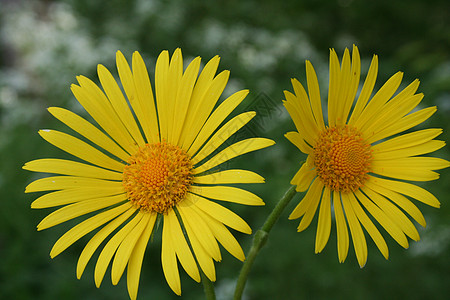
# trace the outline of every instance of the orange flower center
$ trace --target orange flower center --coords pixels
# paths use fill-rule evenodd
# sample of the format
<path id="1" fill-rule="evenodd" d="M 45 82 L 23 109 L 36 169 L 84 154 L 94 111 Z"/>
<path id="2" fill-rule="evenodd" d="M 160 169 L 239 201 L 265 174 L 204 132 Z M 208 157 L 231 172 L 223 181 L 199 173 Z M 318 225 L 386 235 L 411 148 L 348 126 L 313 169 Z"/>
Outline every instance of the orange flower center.
<path id="1" fill-rule="evenodd" d="M 314 148 L 314 162 L 318 176 L 324 184 L 334 191 L 347 192 L 351 192 L 356 190 L 362 186 L 369 176 L 367 174 L 370 170 L 370 165 L 372 158 L 370 144 L 366 143 L 357 129 L 346 125 L 343 127 L 330 127 L 320 133 L 319 138 Z"/>
<path id="2" fill-rule="evenodd" d="M 159 213 L 164 213 L 175 205 L 184 198 L 189 187 L 192 183 L 192 164 L 190 158 L 185 151 L 176 146 L 171 145 L 165 142 L 151 144 L 147 144 L 139 149 L 137 153 L 131 156 L 123 172 L 123 184 L 129 200 L 138 208 L 145 211 L 153 211 Z"/>

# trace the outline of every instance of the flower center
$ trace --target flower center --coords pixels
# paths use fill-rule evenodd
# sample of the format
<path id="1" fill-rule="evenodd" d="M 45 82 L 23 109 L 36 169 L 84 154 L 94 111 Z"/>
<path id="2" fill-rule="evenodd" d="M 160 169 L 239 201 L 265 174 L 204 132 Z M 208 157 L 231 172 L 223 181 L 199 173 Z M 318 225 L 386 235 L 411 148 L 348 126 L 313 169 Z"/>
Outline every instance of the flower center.
<path id="1" fill-rule="evenodd" d="M 151 212 L 164 213 L 175 205 L 184 198 L 187 191 L 192 182 L 192 164 L 189 156 L 183 150 L 176 146 L 171 145 L 165 142 L 151 144 L 147 144 L 139 149 L 137 153 L 130 157 L 127 164 L 124 168 L 122 182 L 129 200 L 137 207 L 142 210 Z"/>
<path id="2" fill-rule="evenodd" d="M 314 162 L 318 176 L 323 182 L 327 186 L 333 191 L 350 192 L 355 191 L 364 184 L 368 177 L 367 173 L 370 171 L 370 165 L 372 157 L 371 153 L 372 151 L 370 145 L 363 140 L 359 131 L 355 128 L 346 125 L 343 127 L 332 127 L 328 128 L 321 133 L 317 142 L 314 148 Z"/>

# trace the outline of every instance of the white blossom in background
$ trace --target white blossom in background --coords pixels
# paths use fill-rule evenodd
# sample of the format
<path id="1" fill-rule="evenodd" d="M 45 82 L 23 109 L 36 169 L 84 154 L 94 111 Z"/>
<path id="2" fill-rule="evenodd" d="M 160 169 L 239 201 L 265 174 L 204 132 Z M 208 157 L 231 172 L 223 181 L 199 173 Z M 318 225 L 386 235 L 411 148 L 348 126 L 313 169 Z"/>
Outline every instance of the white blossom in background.
<path id="1" fill-rule="evenodd" d="M 75 80 L 74 74 L 94 72 L 96 64 L 100 61 L 104 61 L 104 57 L 112 57 L 120 44 L 110 37 L 103 40 L 96 40 L 91 37 L 88 31 L 81 23 L 70 6 L 66 4 L 56 2 L 44 3 L 36 1 L 25 1 L 19 4 L 11 3 L 2 7 L 1 16 L 3 20 L 0 33 L 2 41 L 8 51 L 11 61 L 10 65 L 0 70 L 0 86 L 2 90 L 0 104 L 2 108 L 2 123 L 7 123 L 10 127 L 22 123 L 27 123 L 35 118 L 37 114 L 42 112 L 41 107 L 47 107 L 47 98 L 54 98 L 61 101 L 71 96 L 68 85 Z M 5 116 L 5 111 L 9 112 Z"/>
<path id="2" fill-rule="evenodd" d="M 286 29 L 275 32 L 262 28 L 253 27 L 243 24 L 237 24 L 232 26 L 228 26 L 216 20 L 211 19 L 206 21 L 199 32 L 196 31 L 192 39 L 200 41 L 209 49 L 216 49 L 220 48 L 237 53 L 241 63 L 255 71 L 273 69 L 278 61 L 289 56 L 294 62 L 302 63 L 306 59 L 314 59 L 317 57 L 316 52 L 302 31 L 291 29 Z"/>
<path id="3" fill-rule="evenodd" d="M 194 44 L 201 44 L 210 51 L 220 49 L 228 55 L 236 59 L 238 63 L 250 73 L 258 74 L 258 90 L 268 93 L 272 93 L 276 87 L 272 73 L 282 61 L 288 57 L 292 64 L 303 64 L 306 59 L 321 60 L 306 36 L 302 31 L 293 29 L 285 29 L 277 31 L 272 31 L 265 28 L 254 27 L 241 23 L 240 24 L 228 25 L 214 19 L 207 19 L 196 30 L 192 29 L 189 33 L 190 41 Z"/>
<path id="4" fill-rule="evenodd" d="M 426 216 L 429 220 L 426 228 L 421 229 L 420 233 L 422 237 L 420 243 L 415 243 L 411 244 L 410 256 L 424 256 L 433 257 L 441 255 L 445 251 L 450 247 L 450 228 L 447 226 L 437 226 L 433 224 L 431 216 Z"/>

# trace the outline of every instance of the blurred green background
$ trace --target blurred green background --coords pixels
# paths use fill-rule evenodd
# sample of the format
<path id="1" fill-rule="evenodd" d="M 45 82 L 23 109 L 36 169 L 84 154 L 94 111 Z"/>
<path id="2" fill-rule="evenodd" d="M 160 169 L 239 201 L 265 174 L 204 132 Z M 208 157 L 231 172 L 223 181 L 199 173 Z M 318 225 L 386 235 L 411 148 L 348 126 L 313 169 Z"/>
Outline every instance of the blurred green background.
<path id="1" fill-rule="evenodd" d="M 53 242 L 79 220 L 39 232 L 34 228 L 51 210 L 30 210 L 30 204 L 36 196 L 23 194 L 25 186 L 40 175 L 21 170 L 21 166 L 29 160 L 48 157 L 64 157 L 63 153 L 40 139 L 36 131 L 43 128 L 67 129 L 46 112 L 48 106 L 62 106 L 84 114 L 68 89 L 76 75 L 83 74 L 97 81 L 96 64 L 102 63 L 115 73 L 115 52 L 120 49 L 129 60 L 136 49 L 143 55 L 151 72 L 160 50 L 181 47 L 186 62 L 199 54 L 205 62 L 217 54 L 222 58 L 219 68 L 231 70 L 231 78 L 224 96 L 244 87 L 252 92 L 238 110 L 255 109 L 260 112 L 247 133 L 273 138 L 278 145 L 229 162 L 231 167 L 241 166 L 258 172 L 266 178 L 266 184 L 248 187 L 265 199 L 266 207 L 251 208 L 232 206 L 256 230 L 284 192 L 304 156 L 282 136 L 295 128 L 281 104 L 283 90 L 291 90 L 290 78 L 295 77 L 305 84 L 304 60 L 311 60 L 317 71 L 323 95 L 327 92 L 329 48 L 335 48 L 341 58 L 344 48 L 357 44 L 361 53 L 364 77 L 373 54 L 379 54 L 379 71 L 377 88 L 396 71 L 404 71 L 404 87 L 417 77 L 422 81 L 419 90 L 426 95 L 420 107 L 438 105 L 437 114 L 417 128 L 434 127 L 444 128 L 443 140 L 450 141 L 450 2 L 446 0 L 426 1 L 415 0 L 405 1 L 318 0 L 222 1 L 68 0 L 62 1 L 0 0 L 0 260 L 0 299 L 128 299 L 124 277 L 116 288 L 112 286 L 107 273 L 101 288 L 96 290 L 93 280 L 93 260 L 80 281 L 75 276 L 77 258 L 89 237 L 82 239 L 53 260 L 48 256 Z M 390 258 L 386 261 L 368 237 L 369 257 L 365 268 L 360 269 L 351 248 L 346 263 L 338 264 L 334 227 L 329 243 L 322 254 L 314 254 L 316 219 L 306 232 L 296 233 L 297 222 L 286 218 L 301 196 L 295 198 L 274 228 L 268 243 L 255 262 L 245 293 L 246 299 L 447 299 L 450 294 L 450 170 L 443 170 L 439 181 L 420 184 L 438 197 L 443 205 L 438 210 L 418 203 L 428 223 L 426 229 L 419 229 L 422 239 L 405 250 L 387 236 Z M 179 299 L 166 285 L 161 269 L 159 244 L 155 242 L 147 250 L 140 282 L 138 299 Z M 217 264 L 217 299 L 229 299 L 241 263 L 223 251 L 223 261 Z M 203 299 L 202 287 L 181 271 L 183 299 Z M 246 252 L 251 241 L 251 236 L 235 234 Z M 447 146 L 433 155 L 450 159 Z"/>

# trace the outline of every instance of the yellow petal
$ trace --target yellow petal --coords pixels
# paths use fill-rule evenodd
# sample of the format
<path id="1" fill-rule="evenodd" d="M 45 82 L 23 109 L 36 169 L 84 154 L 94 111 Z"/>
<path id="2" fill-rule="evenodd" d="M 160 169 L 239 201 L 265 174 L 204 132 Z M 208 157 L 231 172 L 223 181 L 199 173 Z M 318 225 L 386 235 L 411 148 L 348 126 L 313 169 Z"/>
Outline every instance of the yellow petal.
<path id="1" fill-rule="evenodd" d="M 156 218 L 157 213 L 152 213 L 149 221 L 143 232 L 139 238 L 135 246 L 128 262 L 127 273 L 127 283 L 128 293 L 130 296 L 131 300 L 136 300 L 139 286 L 139 279 L 141 275 L 142 262 L 144 258 L 144 253 L 151 235 Z"/>
<path id="2" fill-rule="evenodd" d="M 299 89 L 296 96 L 287 91 L 283 91 L 286 99 L 283 104 L 291 117 L 299 133 L 306 142 L 310 145 L 314 145 L 316 139 L 318 135 L 319 130 L 312 114 L 308 98 L 302 86 L 299 84 Z M 293 84 L 297 81 L 293 80 Z M 294 87 L 295 90 L 295 84 Z"/>
<path id="3" fill-rule="evenodd" d="M 172 208 L 164 217 L 164 226 L 168 226 L 172 240 L 172 244 L 174 248 L 178 258 L 181 264 L 190 277 L 194 279 L 195 281 L 200 282 L 200 274 L 196 263 L 193 255 L 189 247 L 181 227 L 174 210 Z"/>
<path id="4" fill-rule="evenodd" d="M 66 221 L 88 213 L 104 208 L 108 207 L 121 202 L 127 199 L 126 194 L 119 194 L 121 195 L 111 196 L 100 198 L 89 199 L 65 206 L 53 212 L 43 219 L 37 226 L 38 230 L 41 230 L 57 225 Z"/>
<path id="5" fill-rule="evenodd" d="M 32 182 L 26 187 L 25 191 L 26 193 L 43 191 L 58 190 L 76 188 L 91 188 L 98 187 L 108 189 L 117 189 L 123 184 L 118 181 L 114 181 L 104 180 L 92 178 L 72 176 L 53 176 L 39 179 Z"/>
<path id="6" fill-rule="evenodd" d="M 442 148 L 446 145 L 444 141 L 436 140 L 432 140 L 415 146 L 413 146 L 396 150 L 379 152 L 373 152 L 372 155 L 373 160 L 393 160 L 405 158 L 407 157 L 420 155 L 430 153 Z M 441 162 L 441 166 L 445 166 L 445 162 Z"/>
<path id="7" fill-rule="evenodd" d="M 98 86 L 91 80 L 83 76 L 76 76 L 80 86 L 74 84 L 70 87 L 73 93 L 79 102 L 101 127 L 126 151 L 130 154 L 135 153 L 137 146 L 125 127 L 118 117 L 107 98 Z"/>
<path id="8" fill-rule="evenodd" d="M 393 159 L 389 160 L 385 160 L 373 162 L 373 165 L 382 168 L 387 166 L 391 166 L 397 168 L 414 168 L 428 170 L 436 170 L 446 168 L 450 166 L 450 162 L 446 160 L 440 158 L 432 157 L 405 157 L 403 158 Z"/>
<path id="9" fill-rule="evenodd" d="M 310 224 L 315 214 L 320 201 L 320 200 L 324 186 L 320 180 L 317 180 L 318 184 L 316 188 L 316 190 L 312 196 L 312 200 L 308 207 L 307 207 L 304 215 L 297 229 L 298 233 L 306 229 Z"/>
<path id="10" fill-rule="evenodd" d="M 220 222 L 209 215 L 200 211 L 198 211 L 201 216 L 207 223 L 211 230 L 211 231 L 220 244 L 231 254 L 241 261 L 244 261 L 245 257 L 242 249 L 237 241 L 227 228 Z"/>
<path id="11" fill-rule="evenodd" d="M 333 191 L 333 202 L 336 221 L 337 238 L 338 254 L 339 262 L 344 262 L 346 258 L 348 253 L 349 243 L 349 239 L 347 226 L 342 206 L 339 192 Z"/>
<path id="12" fill-rule="evenodd" d="M 192 158 L 192 163 L 196 164 L 205 158 L 218 148 L 232 135 L 240 129 L 252 119 L 256 114 L 255 112 L 246 112 L 234 117 L 219 129 L 216 132 L 209 140 Z"/>
<path id="13" fill-rule="evenodd" d="M 199 107 L 203 105 L 203 101 L 209 100 L 204 97 L 206 93 L 209 89 L 214 79 L 214 76 L 217 70 L 220 59 L 219 56 L 215 56 L 205 65 L 197 80 L 191 96 L 190 104 L 187 111 L 185 123 L 188 124 L 194 124 L 197 113 Z M 185 126 L 181 133 L 179 146 L 181 144 L 183 149 L 189 149 L 189 148 L 196 137 L 200 129 L 196 127 L 192 131 L 193 127 Z M 220 121 L 217 126 L 222 122 Z M 198 145 L 199 148 L 202 145 Z M 208 135 L 206 138 L 210 136 Z"/>
<path id="14" fill-rule="evenodd" d="M 69 204 L 89 199 L 95 198 L 99 198 L 116 195 L 124 193 L 123 187 L 118 186 L 116 187 L 98 187 L 76 188 L 67 189 L 54 192 L 48 193 L 38 198 L 31 203 L 31 208 L 35 209 L 40 208 L 45 208 Z"/>
<path id="15" fill-rule="evenodd" d="M 133 75 L 129 65 L 125 57 L 121 51 L 117 51 L 116 54 L 116 62 L 118 74 L 122 85 L 126 95 L 127 95 L 128 101 L 133 101 L 136 97 L 136 92 L 134 84 Z M 133 105 L 132 104 L 133 109 L 136 114 L 138 114 L 138 113 Z"/>
<path id="16" fill-rule="evenodd" d="M 127 202 L 124 204 L 114 208 L 107 210 L 92 217 L 75 226 L 68 231 L 56 241 L 50 253 L 51 259 L 58 255 L 70 246 L 75 242 L 88 233 L 94 230 L 114 218 L 121 214 L 131 207 L 131 204 Z"/>
<path id="17" fill-rule="evenodd" d="M 305 141 L 302 137 L 298 132 L 289 132 L 285 134 L 285 137 L 292 143 L 302 152 L 306 154 L 310 154 L 313 150 Z"/>
<path id="18" fill-rule="evenodd" d="M 359 264 L 361 268 L 365 266 L 367 259 L 367 245 L 365 237 L 361 226 L 350 203 L 349 196 L 345 193 L 340 194 L 342 198 L 342 202 L 344 206 L 345 214 L 347 218 L 351 233 L 355 251 L 357 258 Z"/>
<path id="19" fill-rule="evenodd" d="M 122 92 L 114 78 L 110 72 L 103 65 L 99 64 L 97 69 L 99 78 L 104 91 L 114 110 L 117 115 L 127 130 L 133 138 L 136 143 L 141 147 L 145 144 L 142 135 L 132 114 L 129 106 Z"/>
<path id="20" fill-rule="evenodd" d="M 405 180 L 420 181 L 429 181 L 434 180 L 439 178 L 439 174 L 427 168 L 412 167 L 408 167 L 396 165 L 392 166 L 388 164 L 393 160 L 384 160 L 382 161 L 372 161 L 371 166 L 371 170 L 373 173 L 388 177 Z"/>
<path id="21" fill-rule="evenodd" d="M 382 170 L 378 169 L 374 169 L 374 173 L 382 175 L 388 177 L 398 179 L 416 181 L 430 181 L 439 179 L 439 174 L 433 171 L 426 170 L 414 168 L 383 168 Z"/>
<path id="22" fill-rule="evenodd" d="M 436 107 L 429 107 L 424 109 L 423 109 L 410 114 L 404 117 L 397 122 L 391 126 L 377 133 L 372 135 L 368 133 L 364 138 L 367 143 L 372 143 L 385 138 L 396 134 L 402 132 L 415 126 L 423 122 L 436 112 Z"/>
<path id="23" fill-rule="evenodd" d="M 189 64 L 181 80 L 177 93 L 174 107 L 173 132 L 172 134 L 173 138 L 172 142 L 175 144 L 179 143 L 181 132 L 185 124 L 184 123 L 188 110 L 195 82 L 197 78 L 201 61 L 200 57 L 197 57 Z"/>
<path id="24" fill-rule="evenodd" d="M 426 226 L 426 222 L 423 215 L 417 207 L 408 199 L 402 195 L 398 193 L 391 190 L 385 188 L 375 183 L 370 179 L 366 181 L 365 185 L 371 189 L 376 191 L 387 198 L 393 202 L 415 219 L 418 223 L 424 227 Z"/>
<path id="25" fill-rule="evenodd" d="M 440 207 L 440 204 L 436 197 L 429 192 L 422 188 L 416 185 L 404 182 L 397 181 L 391 180 L 370 176 L 370 181 L 386 188 L 413 198 L 426 204 L 435 207 Z"/>
<path id="26" fill-rule="evenodd" d="M 325 129 L 322 110 L 322 105 L 320 95 L 319 85 L 316 73 L 310 61 L 306 61 L 306 69 L 307 83 L 309 95 L 310 102 L 317 128 L 321 131 Z"/>
<path id="27" fill-rule="evenodd" d="M 117 248 L 119 247 L 122 242 L 130 233 L 140 221 L 145 213 L 140 212 L 135 216 L 114 235 L 107 243 L 101 252 L 99 256 L 95 267 L 94 274 L 94 280 L 97 287 L 100 287 L 102 281 L 105 273 L 112 258 L 116 252 Z"/>
<path id="28" fill-rule="evenodd" d="M 100 179 L 115 180 L 122 181 L 122 173 L 117 172 L 82 163 L 69 160 L 59 159 L 38 159 L 25 163 L 23 169 L 36 172 L 52 173 L 57 174 L 78 176 L 96 178 Z"/>
<path id="29" fill-rule="evenodd" d="M 95 148 L 84 142 L 79 139 L 65 133 L 53 130 L 40 130 L 39 133 L 44 139 L 50 143 L 66 152 L 82 159 L 86 161 L 104 168 L 109 169 L 120 172 L 122 172 L 124 165 L 120 162 L 111 158 Z"/>
<path id="30" fill-rule="evenodd" d="M 320 253 L 324 248 L 328 241 L 330 235 L 331 229 L 331 193 L 330 195 L 331 190 L 327 187 L 325 187 L 322 197 L 321 204 L 319 210 L 319 217 L 318 221 L 316 237 L 315 246 L 315 253 Z"/>
<path id="31" fill-rule="evenodd" d="M 315 179 L 317 180 L 314 180 L 305 196 L 303 198 L 295 208 L 289 216 L 289 220 L 296 219 L 302 216 L 306 213 L 312 202 L 317 201 L 318 203 L 323 188 L 323 184 L 319 181 L 321 180 Z"/>
<path id="32" fill-rule="evenodd" d="M 378 70 L 378 56 L 374 54 L 371 64 L 361 91 L 352 113 L 348 122 L 348 124 L 354 126 L 355 121 L 358 120 L 368 101 L 372 93 L 376 81 Z"/>
<path id="33" fill-rule="evenodd" d="M 135 300 L 137 297 L 137 295 L 141 270 L 144 255 L 146 247 L 149 241 L 154 225 L 156 218 L 157 213 L 152 213 L 150 220 L 147 226 L 142 234 L 139 238 L 132 252 L 128 263 L 127 272 L 127 286 L 129 294 L 131 300 Z"/>
<path id="34" fill-rule="evenodd" d="M 214 281 L 216 280 L 215 269 L 213 260 L 210 254 L 205 250 L 203 245 L 200 242 L 197 236 L 194 232 L 192 226 L 187 226 L 183 219 L 184 226 L 186 231 L 197 261 L 203 272 L 208 278 L 209 280 Z M 181 216 L 182 214 L 181 209 L 179 211 Z"/>
<path id="35" fill-rule="evenodd" d="M 199 132 L 190 131 L 187 127 L 182 133 L 181 139 L 189 141 L 191 142 L 184 145 L 189 146 L 188 155 L 194 155 L 225 119 L 244 99 L 248 94 L 249 90 L 242 90 L 233 94 L 223 101 L 213 112 Z M 191 101 L 195 100 L 192 97 Z M 189 115 L 186 117 L 189 118 Z"/>
<path id="36" fill-rule="evenodd" d="M 432 140 L 443 132 L 443 130 L 439 128 L 433 128 L 431 129 L 427 129 L 416 131 L 398 136 L 380 143 L 372 146 L 371 148 L 375 154 L 393 151 L 416 146 L 420 145 Z"/>
<path id="37" fill-rule="evenodd" d="M 297 123 L 303 123 L 303 126 L 307 129 L 312 129 L 312 131 L 307 133 L 299 130 L 301 128 L 297 128 L 301 134 L 309 134 L 313 140 L 316 136 L 319 130 L 313 112 L 311 108 L 311 101 L 308 96 L 303 86 L 296 78 L 291 79 L 292 86 L 294 90 L 295 95 L 287 91 L 284 91 L 284 95 L 286 99 L 284 103 L 285 106 L 292 118 L 297 127 Z"/>
<path id="38" fill-rule="evenodd" d="M 174 112 L 178 109 L 176 101 L 177 93 L 180 86 L 181 81 L 183 73 L 183 62 L 181 50 L 179 47 L 174 52 L 171 58 L 168 71 L 166 85 L 166 92 L 165 90 L 166 98 L 166 103 L 165 103 L 167 114 L 167 134 L 166 139 L 170 144 L 175 144 L 173 137 L 173 132 L 175 117 L 176 113 Z"/>
<path id="39" fill-rule="evenodd" d="M 330 49 L 329 62 L 329 79 L 328 102 L 328 120 L 329 126 L 335 126 L 338 115 L 338 104 L 340 100 L 339 98 L 340 88 L 342 87 L 341 80 L 340 64 L 336 53 L 334 49 Z"/>
<path id="40" fill-rule="evenodd" d="M 359 118 L 355 122 L 354 126 L 358 128 L 362 128 L 367 121 L 372 120 L 372 117 L 379 113 L 383 106 L 394 94 L 398 88 L 402 80 L 403 76 L 403 72 L 397 72 L 380 88 L 367 105 L 363 110 Z"/>
<path id="41" fill-rule="evenodd" d="M 265 205 L 262 199 L 254 194 L 246 190 L 234 187 L 224 186 L 191 186 L 190 193 L 196 194 L 207 198 L 224 201 L 232 202 L 247 205 Z"/>
<path id="42" fill-rule="evenodd" d="M 235 169 L 231 169 L 200 176 L 193 177 L 194 183 L 201 184 L 222 184 L 243 183 L 264 183 L 265 179 L 256 173 L 246 170 Z"/>
<path id="43" fill-rule="evenodd" d="M 134 88 L 133 96 L 129 100 L 134 110 L 148 142 L 151 143 L 155 143 L 160 141 L 160 129 L 158 125 L 158 119 L 156 113 L 155 102 L 151 84 L 145 64 L 140 54 L 137 51 L 133 53 L 132 59 L 133 77 L 134 85 L 129 88 L 130 90 Z M 119 66 L 119 60 L 118 62 L 118 68 Z"/>
<path id="44" fill-rule="evenodd" d="M 68 110 L 61 108 L 55 107 L 51 107 L 47 109 L 53 116 L 68 126 L 100 147 L 124 161 L 128 160 L 130 155 L 126 152 L 119 146 L 109 137 L 92 124 L 83 118 L 72 112 Z"/>
<path id="45" fill-rule="evenodd" d="M 394 97 L 387 103 L 383 106 L 381 110 L 371 118 L 370 122 L 368 122 L 359 129 L 364 135 L 365 132 L 372 133 L 376 133 L 390 127 L 391 125 L 395 123 L 414 109 L 420 103 L 423 98 L 424 94 L 419 94 L 413 95 L 418 86 L 418 80 L 416 80 L 417 84 L 414 82 Z"/>
<path id="46" fill-rule="evenodd" d="M 236 214 L 230 210 L 214 202 L 193 194 L 187 194 L 194 206 L 200 209 L 206 213 L 213 218 L 230 227 L 236 230 L 250 235 L 252 231 L 249 225 L 240 217 Z"/>
<path id="47" fill-rule="evenodd" d="M 185 228 L 191 228 L 191 234 L 195 235 L 202 246 L 205 250 L 214 260 L 219 261 L 221 260 L 221 256 L 219 247 L 216 240 L 209 227 L 207 223 L 197 213 L 198 209 L 192 206 L 185 206 L 177 205 L 178 211 L 179 211 L 183 221 Z M 188 237 L 191 239 L 191 236 Z"/>
<path id="48" fill-rule="evenodd" d="M 132 252 L 137 242 L 147 226 L 151 218 L 151 213 L 145 213 L 142 218 L 136 226 L 128 233 L 120 244 L 114 256 L 114 259 L 112 264 L 111 273 L 112 284 L 117 285 L 129 261 Z"/>
<path id="49" fill-rule="evenodd" d="M 202 99 L 197 105 L 193 104 L 193 107 L 187 112 L 193 116 L 189 120 L 186 120 L 186 124 L 190 124 L 184 127 L 185 131 L 190 130 L 189 136 L 193 138 L 187 138 L 188 133 L 183 134 L 186 138 L 183 143 L 183 149 L 188 149 L 196 135 L 198 134 L 213 110 L 228 81 L 230 72 L 228 71 L 223 71 L 216 76 L 211 83 L 207 91 L 203 94 Z"/>
<path id="50" fill-rule="evenodd" d="M 408 241 L 405 235 L 399 226 L 382 210 L 376 205 L 359 190 L 357 190 L 354 194 L 367 210 L 382 226 L 402 247 L 406 248 L 410 247 Z"/>
<path id="51" fill-rule="evenodd" d="M 361 190 L 378 205 L 386 214 L 395 223 L 400 227 L 402 231 L 412 239 L 416 241 L 420 240 L 419 234 L 417 230 L 414 225 L 398 207 L 377 192 L 365 186 Z"/>
<path id="52" fill-rule="evenodd" d="M 346 123 L 350 111 L 359 87 L 361 63 L 358 48 L 353 44 L 351 70 L 348 66 L 344 71 L 344 69 L 340 72 L 348 72 L 348 84 L 344 86 L 347 87 L 345 95 L 343 99 L 345 99 L 344 104 L 342 107 L 342 114 L 341 119 Z"/>
<path id="53" fill-rule="evenodd" d="M 211 169 L 235 157 L 273 145 L 275 142 L 269 139 L 263 138 L 250 138 L 235 143 L 220 152 L 201 165 L 195 168 L 193 171 L 194 174 L 198 174 Z"/>
<path id="54" fill-rule="evenodd" d="M 136 210 L 135 208 L 131 207 L 128 210 L 118 217 L 116 218 L 106 225 L 91 238 L 84 248 L 78 260 L 77 267 L 77 279 L 81 278 L 82 275 L 87 264 L 95 251 L 106 238 L 109 235 L 117 228 L 125 222 Z"/>
<path id="55" fill-rule="evenodd" d="M 299 170 L 295 175 L 293 178 L 290 183 L 293 185 L 297 185 L 296 190 L 297 192 L 301 192 L 306 191 L 310 185 L 312 181 L 316 176 L 316 170 L 310 168 L 312 167 L 307 164 L 309 163 L 304 163 Z"/>
<path id="56" fill-rule="evenodd" d="M 347 47 L 344 52 L 344 53 L 340 70 L 339 88 L 336 96 L 339 102 L 336 103 L 336 123 L 339 127 L 346 123 L 346 113 L 349 108 L 348 106 L 351 106 L 352 102 L 348 97 L 350 85 L 351 76 L 350 71 L 351 73 L 350 55 Z"/>
<path id="57" fill-rule="evenodd" d="M 160 138 L 162 140 L 167 140 L 168 134 L 168 125 L 169 119 L 167 106 L 170 101 L 167 94 L 168 89 L 167 82 L 169 80 L 168 76 L 169 64 L 169 54 L 166 50 L 161 52 L 157 59 L 155 70 L 155 87 L 157 107 L 157 111 L 159 124 Z"/>
<path id="58" fill-rule="evenodd" d="M 371 220 L 367 215 L 358 202 L 353 193 L 349 193 L 348 198 L 354 212 L 358 219 L 364 227 L 371 237 L 384 257 L 388 260 L 389 253 L 387 245 L 383 237 Z"/>
<path id="59" fill-rule="evenodd" d="M 173 240 L 169 226 L 164 226 L 167 224 L 164 224 L 162 234 L 162 242 L 161 259 L 163 270 L 164 275 L 169 286 L 177 295 L 181 295 L 181 286 L 176 255 L 175 249 L 173 244 Z"/>

